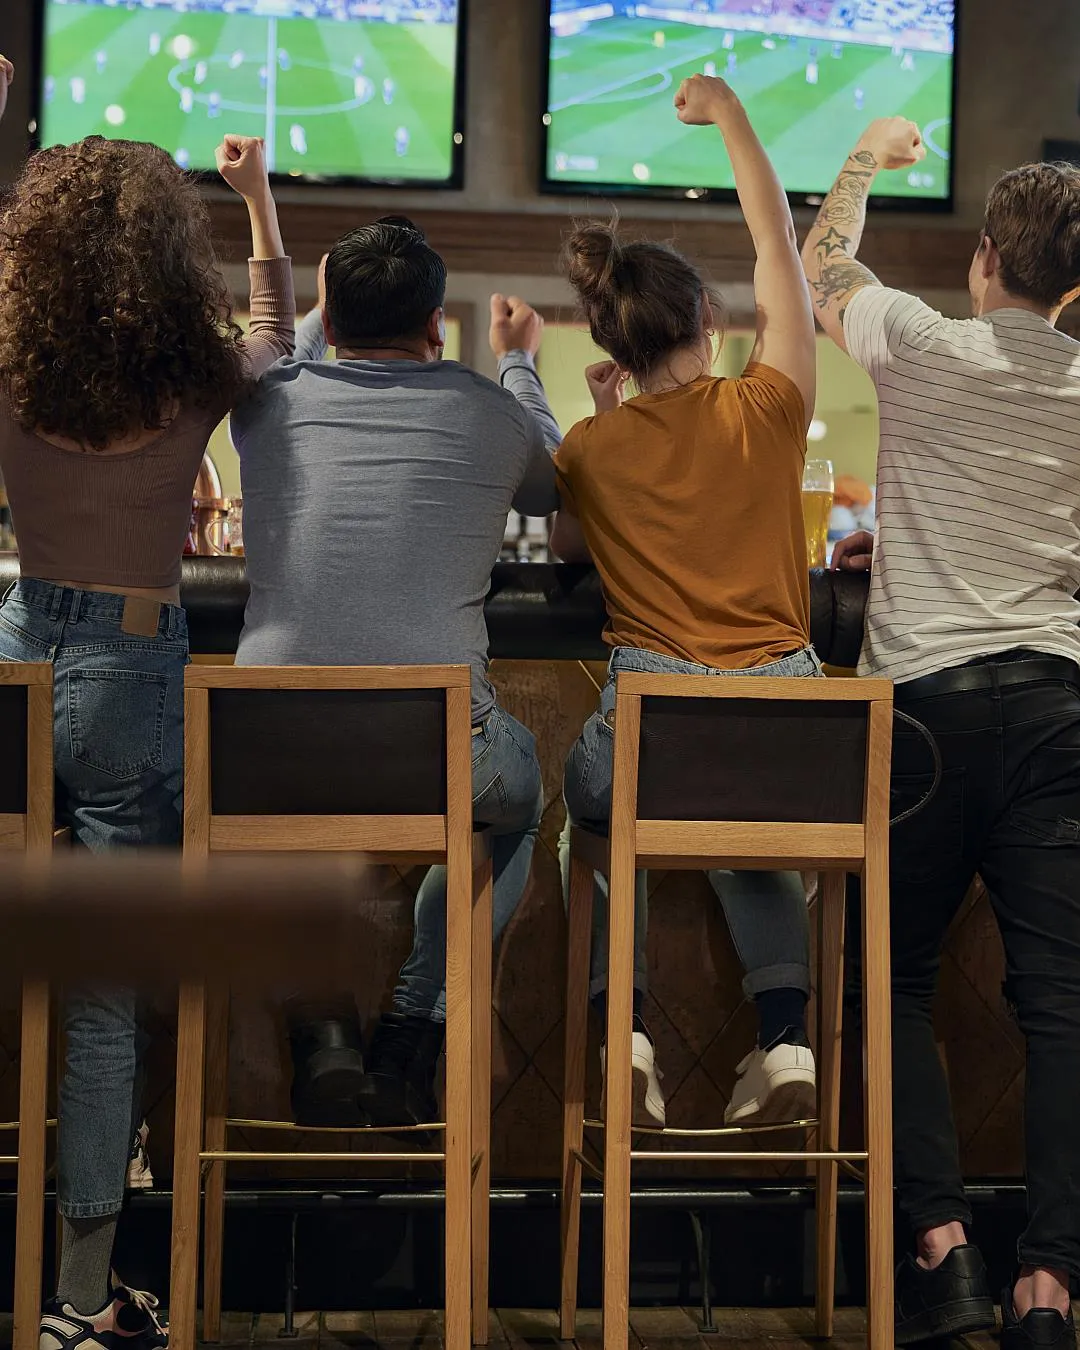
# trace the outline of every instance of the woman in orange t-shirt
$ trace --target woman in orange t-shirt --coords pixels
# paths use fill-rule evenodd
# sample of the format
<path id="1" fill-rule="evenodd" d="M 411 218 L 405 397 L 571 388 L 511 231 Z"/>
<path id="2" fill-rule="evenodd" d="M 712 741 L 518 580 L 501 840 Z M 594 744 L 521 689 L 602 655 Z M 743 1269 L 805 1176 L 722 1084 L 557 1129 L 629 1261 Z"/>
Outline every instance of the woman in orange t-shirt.
<path id="1" fill-rule="evenodd" d="M 551 544 L 559 557 L 594 561 L 602 579 L 609 620 L 605 637 L 614 650 L 600 705 L 569 756 L 564 785 L 569 821 L 605 831 L 610 817 L 615 679 L 620 670 L 714 674 L 817 676 L 822 672 L 809 640 L 809 592 L 800 496 L 807 432 L 817 389 L 814 321 L 786 196 L 740 102 L 723 80 L 696 75 L 682 84 L 674 102 L 682 123 L 717 126 L 723 137 L 756 253 L 757 342 L 741 379 L 725 380 L 711 375 L 721 302 L 692 264 L 666 245 L 621 242 L 610 227 L 579 228 L 567 243 L 568 270 L 596 342 L 612 359 L 587 371 L 598 414 L 572 428 L 556 456 L 562 502 Z M 809 983 L 809 930 L 804 889 L 797 874 L 711 872 L 747 975 L 743 987 L 756 1002 L 760 1025 L 758 1045 L 743 1062 L 725 1115 L 729 1123 L 782 1122 L 814 1115 L 815 1067 L 804 1026 Z M 666 1123 L 652 1040 L 641 1017 L 646 982 L 644 874 L 639 874 L 635 911 L 634 1120 L 643 1126 Z M 591 995 L 602 1011 L 606 1001 L 606 882 L 598 876 L 593 930 Z M 624 387 L 632 378 L 639 393 L 623 402 Z"/>

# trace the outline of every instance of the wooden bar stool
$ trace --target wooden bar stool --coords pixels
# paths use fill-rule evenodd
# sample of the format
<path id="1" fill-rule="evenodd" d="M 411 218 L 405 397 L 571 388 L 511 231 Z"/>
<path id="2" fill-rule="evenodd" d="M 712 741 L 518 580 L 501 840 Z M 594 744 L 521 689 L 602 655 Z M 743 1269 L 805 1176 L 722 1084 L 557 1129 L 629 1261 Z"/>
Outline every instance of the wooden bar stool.
<path id="1" fill-rule="evenodd" d="M 871 1350 L 893 1348 L 891 1060 L 888 882 L 889 788 L 893 691 L 889 681 L 716 677 L 622 673 L 617 681 L 610 839 L 578 829 L 572 830 L 563 1140 L 561 1336 L 575 1336 L 584 1125 L 584 1113 L 590 932 L 594 869 L 609 874 L 609 951 L 604 1128 L 604 1348 L 626 1350 L 629 1306 L 630 1163 L 634 1162 L 765 1160 L 817 1163 L 817 1332 L 827 1338 L 833 1331 L 838 1163 L 860 1161 L 866 1182 L 868 1341 Z M 820 870 L 819 1116 L 817 1150 L 699 1152 L 631 1149 L 633 915 L 635 869 Z M 865 1150 L 838 1153 L 845 881 L 848 871 L 862 877 Z M 737 1128 L 657 1131 L 696 1137 L 742 1135 Z"/>
<path id="2" fill-rule="evenodd" d="M 446 1123 L 423 1127 L 444 1132 L 443 1152 L 303 1153 L 228 1149 L 228 1129 L 234 1124 L 296 1130 L 290 1122 L 236 1122 L 228 1117 L 228 992 L 196 982 L 181 986 L 178 1029 L 170 1341 L 175 1350 L 194 1350 L 196 1325 L 200 1175 L 205 1168 L 204 1340 L 220 1337 L 225 1165 L 229 1161 L 369 1163 L 445 1161 L 445 1340 L 450 1350 L 467 1350 L 473 1315 L 487 1338 L 487 1286 L 491 1000 L 491 857 L 489 837 L 472 831 L 470 670 L 466 667 L 202 667 L 188 668 L 185 697 L 185 860 L 195 868 L 212 852 L 341 851 L 361 853 L 380 863 L 447 865 Z"/>
<path id="3" fill-rule="evenodd" d="M 13 1350 L 37 1350 L 41 1309 L 49 1051 L 49 985 L 43 978 L 24 979 L 21 997 L 19 1120 L 1 1125 L 3 1131 L 18 1131 L 18 1152 L 0 1162 L 17 1165 L 17 1198 Z M 2 662 L 0 666 L 0 744 L 5 748 L 4 771 L 0 776 L 0 853 L 11 850 L 49 858 L 54 846 L 53 677 L 51 664 Z"/>

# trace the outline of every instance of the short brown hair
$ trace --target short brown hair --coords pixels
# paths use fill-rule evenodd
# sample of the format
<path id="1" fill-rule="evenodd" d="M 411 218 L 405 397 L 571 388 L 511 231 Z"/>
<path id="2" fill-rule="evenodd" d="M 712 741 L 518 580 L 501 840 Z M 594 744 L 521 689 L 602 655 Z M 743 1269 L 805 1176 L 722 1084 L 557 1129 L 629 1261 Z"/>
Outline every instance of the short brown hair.
<path id="1" fill-rule="evenodd" d="M 1001 258 L 1001 282 L 1011 295 L 1054 308 L 1080 283 L 1080 168 L 1066 163 L 1037 163 L 1020 167 L 1004 175 L 992 188 L 987 202 L 984 233 L 995 245 Z"/>
<path id="2" fill-rule="evenodd" d="M 576 228 L 565 245 L 565 262 L 569 280 L 576 290 L 594 341 L 623 369 L 640 382 L 664 358 L 677 349 L 697 342 L 703 332 L 706 299 L 712 308 L 714 324 L 721 324 L 723 300 L 691 262 L 668 245 L 649 242 L 621 243 L 615 225 L 592 223 Z"/>
<path id="3" fill-rule="evenodd" d="M 31 158 L 0 211 L 0 373 L 17 420 L 23 428 L 63 436 L 95 450 L 165 424 L 179 405 L 230 407 L 244 382 L 242 332 L 232 320 L 230 295 L 216 263 L 208 211 L 195 182 L 182 174 L 164 151 L 149 144 L 91 137 L 73 145 L 45 149 Z"/>

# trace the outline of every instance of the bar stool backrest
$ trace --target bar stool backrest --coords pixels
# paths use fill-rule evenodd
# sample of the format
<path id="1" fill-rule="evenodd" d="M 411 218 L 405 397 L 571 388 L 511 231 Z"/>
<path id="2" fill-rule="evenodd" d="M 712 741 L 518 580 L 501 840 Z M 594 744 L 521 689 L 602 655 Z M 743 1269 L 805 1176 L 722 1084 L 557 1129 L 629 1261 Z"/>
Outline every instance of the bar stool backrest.
<path id="1" fill-rule="evenodd" d="M 328 849 L 408 853 L 420 860 L 442 860 L 455 829 L 467 840 L 471 837 L 470 670 L 466 667 L 237 667 L 191 666 L 186 676 L 185 845 L 188 852 Z"/>
<path id="2" fill-rule="evenodd" d="M 863 816 L 867 747 L 868 705 L 864 703 L 809 703 L 797 699 L 677 698 L 668 696 L 642 698 L 637 808 L 637 819 L 861 823 Z"/>
<path id="3" fill-rule="evenodd" d="M 53 725 L 52 668 L 49 664 L 2 662 L 0 666 L 0 747 L 4 748 L 0 762 L 0 850 L 39 850 L 51 852 L 53 843 Z"/>
<path id="4" fill-rule="evenodd" d="M 446 690 L 256 690 L 214 689 L 208 698 L 212 749 L 211 808 L 214 815 L 276 814 L 335 815 L 442 815 L 446 809 Z"/>

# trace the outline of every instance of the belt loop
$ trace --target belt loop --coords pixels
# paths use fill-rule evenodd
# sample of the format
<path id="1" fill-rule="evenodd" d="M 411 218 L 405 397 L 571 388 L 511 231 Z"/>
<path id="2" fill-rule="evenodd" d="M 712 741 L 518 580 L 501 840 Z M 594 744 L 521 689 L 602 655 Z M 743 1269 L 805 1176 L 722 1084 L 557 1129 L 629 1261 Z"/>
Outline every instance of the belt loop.
<path id="1" fill-rule="evenodd" d="M 63 589 L 54 585 L 51 589 L 52 593 L 49 608 L 49 616 L 51 621 L 55 623 L 60 620 L 64 604 L 65 597 L 65 593 Z"/>
<path id="2" fill-rule="evenodd" d="M 74 623 L 79 619 L 80 613 L 83 606 L 84 594 L 81 590 L 73 590 L 69 592 L 65 592 L 69 595 L 69 605 L 68 618 L 69 622 Z"/>

